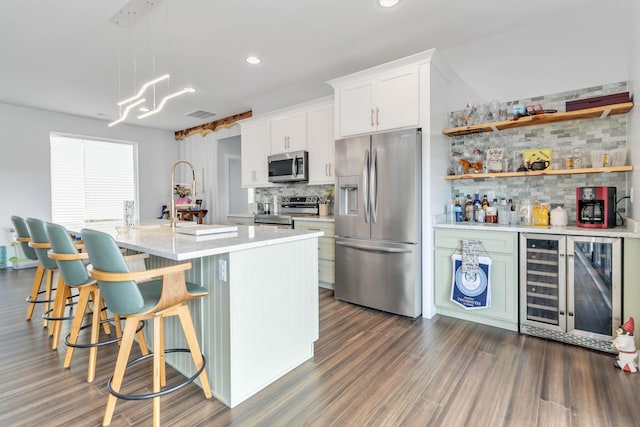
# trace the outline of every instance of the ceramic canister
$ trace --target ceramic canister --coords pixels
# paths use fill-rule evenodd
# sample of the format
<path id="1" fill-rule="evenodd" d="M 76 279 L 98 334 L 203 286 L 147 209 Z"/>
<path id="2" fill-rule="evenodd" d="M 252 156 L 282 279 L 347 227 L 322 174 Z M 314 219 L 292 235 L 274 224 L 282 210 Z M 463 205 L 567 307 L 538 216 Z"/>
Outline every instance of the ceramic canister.
<path id="1" fill-rule="evenodd" d="M 567 226 L 568 222 L 568 215 L 567 210 L 561 207 L 557 207 L 550 211 L 550 222 L 552 226 Z"/>

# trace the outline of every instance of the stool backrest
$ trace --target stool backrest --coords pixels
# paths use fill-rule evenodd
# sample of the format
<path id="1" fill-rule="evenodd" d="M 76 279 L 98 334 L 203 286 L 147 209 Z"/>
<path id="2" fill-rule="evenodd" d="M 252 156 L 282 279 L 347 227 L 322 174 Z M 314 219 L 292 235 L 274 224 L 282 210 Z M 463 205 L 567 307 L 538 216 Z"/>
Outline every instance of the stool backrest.
<path id="1" fill-rule="evenodd" d="M 26 221 L 32 243 L 50 244 L 43 221 L 33 218 L 27 218 Z M 47 254 L 49 248 L 34 248 L 39 261 L 44 268 L 48 270 L 53 270 L 57 269 L 57 265 L 54 260 L 50 259 Z"/>
<path id="2" fill-rule="evenodd" d="M 63 226 L 53 223 L 45 223 L 45 227 L 51 246 L 52 251 L 58 254 L 78 254 L 79 252 L 75 244 L 67 230 Z M 69 260 L 63 260 L 57 259 L 55 261 L 64 280 L 69 286 L 78 286 L 93 282 L 89 277 L 87 272 L 85 263 L 81 259 Z"/>
<path id="3" fill-rule="evenodd" d="M 81 233 L 91 264 L 98 270 L 111 273 L 128 273 L 129 269 L 125 260 L 119 248 L 111 235 L 99 231 L 88 229 L 83 229 Z M 113 313 L 120 314 L 134 314 L 140 311 L 144 306 L 144 299 L 136 281 L 130 281 L 108 282 L 97 280 L 106 304 Z"/>
<path id="4" fill-rule="evenodd" d="M 30 236 L 28 228 L 24 218 L 13 215 L 11 219 L 17 234 L 18 238 L 25 238 L 30 239 Z M 37 255 L 34 249 L 30 247 L 26 241 L 21 241 L 20 245 L 23 252 L 26 257 L 32 260 L 37 260 Z"/>

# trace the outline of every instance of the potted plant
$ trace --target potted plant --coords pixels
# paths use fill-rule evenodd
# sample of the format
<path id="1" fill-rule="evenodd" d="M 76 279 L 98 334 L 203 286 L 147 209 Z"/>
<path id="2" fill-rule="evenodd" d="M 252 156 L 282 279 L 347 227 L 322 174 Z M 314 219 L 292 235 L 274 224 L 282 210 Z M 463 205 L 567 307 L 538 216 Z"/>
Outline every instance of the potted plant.
<path id="1" fill-rule="evenodd" d="M 175 185 L 174 190 L 174 194 L 178 196 L 175 203 L 178 205 L 182 205 L 189 204 L 191 203 L 191 199 L 188 197 L 191 193 L 191 189 L 187 187 L 177 184 L 179 185 Z"/>
<path id="2" fill-rule="evenodd" d="M 329 206 L 331 202 L 332 204 L 333 198 L 333 189 L 329 189 L 326 195 L 322 196 L 318 195 L 319 209 L 319 216 L 328 216 L 330 211 Z"/>

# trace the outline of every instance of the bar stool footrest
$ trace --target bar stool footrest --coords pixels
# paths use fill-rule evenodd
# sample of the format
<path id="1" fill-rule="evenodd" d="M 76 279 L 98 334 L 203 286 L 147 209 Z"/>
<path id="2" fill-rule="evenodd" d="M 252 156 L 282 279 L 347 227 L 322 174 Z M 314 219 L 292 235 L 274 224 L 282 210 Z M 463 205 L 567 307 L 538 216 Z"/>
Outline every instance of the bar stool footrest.
<path id="1" fill-rule="evenodd" d="M 122 338 L 118 337 L 111 339 L 98 342 L 94 344 L 79 344 L 77 343 L 73 344 L 69 342 L 70 333 L 66 335 L 64 341 L 65 345 L 69 347 L 87 349 L 85 348 L 99 347 L 120 342 Z M 136 331 L 136 333 L 140 332 L 144 327 L 146 323 L 145 321 L 142 321 L 139 327 Z M 114 321 L 113 317 L 100 321 L 101 326 L 104 323 Z M 81 331 L 85 329 L 89 328 L 93 325 L 90 323 L 85 325 L 80 328 Z M 88 313 L 89 316 L 92 313 Z"/>
<path id="2" fill-rule="evenodd" d="M 144 400 L 166 395 L 175 391 L 193 382 L 203 371 L 206 365 L 206 361 L 204 355 L 201 356 L 203 361 L 202 366 L 195 374 L 184 381 L 176 385 L 156 393 L 140 394 L 138 395 L 124 394 L 117 392 L 112 389 L 111 384 L 113 377 L 110 377 L 107 382 L 107 386 L 109 393 L 120 399 L 127 400 Z M 149 353 L 149 354 L 141 356 L 129 362 L 126 366 L 127 367 L 154 356 L 153 353 Z M 192 353 L 188 348 L 174 348 L 172 349 L 165 349 L 164 353 Z"/>
<path id="3" fill-rule="evenodd" d="M 25 301 L 30 304 L 36 304 L 45 303 L 49 302 L 50 303 L 54 302 L 54 298 L 50 299 L 37 299 L 32 300 L 31 296 L 25 297 Z M 37 295 L 43 294 L 46 293 L 46 290 L 41 290 L 43 291 L 39 291 Z M 52 292 L 56 290 L 56 288 L 52 288 L 51 290 Z"/>

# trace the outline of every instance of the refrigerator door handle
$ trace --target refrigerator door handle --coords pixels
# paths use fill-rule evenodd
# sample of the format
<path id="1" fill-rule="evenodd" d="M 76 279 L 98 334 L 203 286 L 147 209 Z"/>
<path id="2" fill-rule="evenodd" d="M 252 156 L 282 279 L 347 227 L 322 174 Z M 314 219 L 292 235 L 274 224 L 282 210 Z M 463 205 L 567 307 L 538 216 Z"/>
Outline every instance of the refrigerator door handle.
<path id="1" fill-rule="evenodd" d="M 370 154 L 368 149 L 365 150 L 363 169 L 362 174 L 362 183 L 363 205 L 364 209 L 365 223 L 370 223 L 370 215 L 369 190 L 369 178 L 370 160 L 369 156 Z"/>
<path id="2" fill-rule="evenodd" d="M 411 253 L 412 251 L 411 249 L 407 249 L 386 247 L 373 246 L 369 245 L 357 244 L 349 243 L 341 241 L 336 241 L 334 244 L 346 247 L 368 251 L 376 252 L 393 253 Z"/>
<path id="3" fill-rule="evenodd" d="M 378 206 L 377 199 L 377 150 L 373 149 L 372 152 L 372 156 L 370 164 L 369 196 L 370 202 L 371 220 L 372 224 L 377 222 L 377 210 Z"/>

